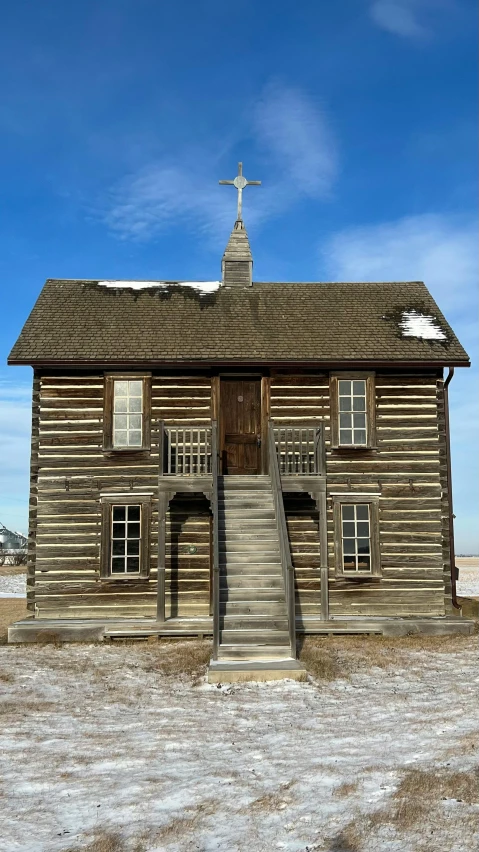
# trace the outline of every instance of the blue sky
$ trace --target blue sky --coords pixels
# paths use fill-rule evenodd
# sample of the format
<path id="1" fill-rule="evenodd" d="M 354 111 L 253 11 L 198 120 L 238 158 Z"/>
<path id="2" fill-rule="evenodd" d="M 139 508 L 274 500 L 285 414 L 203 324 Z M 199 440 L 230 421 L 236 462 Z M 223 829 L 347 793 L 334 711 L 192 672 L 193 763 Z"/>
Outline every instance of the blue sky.
<path id="1" fill-rule="evenodd" d="M 28 483 L 30 369 L 5 367 L 6 357 L 46 277 L 215 279 L 235 213 L 234 189 L 218 186 L 218 179 L 234 177 L 238 160 L 243 160 L 245 177 L 263 180 L 262 187 L 245 190 L 244 215 L 252 245 L 256 280 L 425 280 L 474 361 L 473 370 L 457 370 L 450 390 L 457 551 L 478 552 L 477 386 L 476 119 L 476 3 L 472 0 L 317 0 L 227 3 L 223 1 L 162 3 L 157 0 L 46 0 L 3 3 L 0 42 L 1 103 L 0 120 L 2 332 L 0 338 L 0 522 L 26 530 Z"/>

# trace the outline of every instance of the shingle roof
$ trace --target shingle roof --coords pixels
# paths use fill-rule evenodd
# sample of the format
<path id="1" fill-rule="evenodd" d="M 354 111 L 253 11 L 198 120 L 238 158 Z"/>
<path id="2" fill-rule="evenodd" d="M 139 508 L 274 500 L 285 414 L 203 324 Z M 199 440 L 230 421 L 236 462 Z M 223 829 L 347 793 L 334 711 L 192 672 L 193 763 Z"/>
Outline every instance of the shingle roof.
<path id="1" fill-rule="evenodd" d="M 9 358 L 11 364 L 93 363 L 97 364 L 182 363 L 323 363 L 327 364 L 396 362 L 405 363 L 426 362 L 436 365 L 468 365 L 468 357 L 423 283 L 256 283 L 250 287 L 220 287 L 214 292 L 203 293 L 177 282 L 163 282 L 134 290 L 124 286 L 103 286 L 95 281 L 67 280 L 47 280 Z M 406 335 L 401 324 L 405 312 L 414 312 L 431 317 L 443 340 L 428 340 Z"/>

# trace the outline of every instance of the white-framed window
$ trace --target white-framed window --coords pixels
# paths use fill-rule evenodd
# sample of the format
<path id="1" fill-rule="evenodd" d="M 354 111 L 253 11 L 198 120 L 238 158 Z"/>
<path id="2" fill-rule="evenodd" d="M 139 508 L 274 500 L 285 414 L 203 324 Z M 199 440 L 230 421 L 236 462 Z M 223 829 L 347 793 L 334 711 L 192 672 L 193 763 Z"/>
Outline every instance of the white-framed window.
<path id="1" fill-rule="evenodd" d="M 142 561 L 142 506 L 134 504 L 123 504 L 119 505 L 111 504 L 110 550 L 110 571 L 111 575 L 139 574 Z"/>
<path id="2" fill-rule="evenodd" d="M 341 508 L 342 569 L 344 573 L 357 572 L 371 572 L 371 533 L 370 512 L 368 504 L 348 504 L 342 503 Z"/>
<path id="3" fill-rule="evenodd" d="M 338 386 L 339 446 L 367 446 L 368 442 L 366 404 L 367 397 L 366 388 L 366 379 L 338 379 Z"/>
<path id="4" fill-rule="evenodd" d="M 333 496 L 333 505 L 335 552 L 335 563 L 336 575 L 345 578 L 357 578 L 363 575 L 374 577 L 381 577 L 381 560 L 379 536 L 379 497 L 373 496 L 364 497 L 358 496 Z"/>
<path id="5" fill-rule="evenodd" d="M 141 448 L 143 441 L 143 381 L 139 379 L 114 379 L 113 384 L 113 448 Z"/>

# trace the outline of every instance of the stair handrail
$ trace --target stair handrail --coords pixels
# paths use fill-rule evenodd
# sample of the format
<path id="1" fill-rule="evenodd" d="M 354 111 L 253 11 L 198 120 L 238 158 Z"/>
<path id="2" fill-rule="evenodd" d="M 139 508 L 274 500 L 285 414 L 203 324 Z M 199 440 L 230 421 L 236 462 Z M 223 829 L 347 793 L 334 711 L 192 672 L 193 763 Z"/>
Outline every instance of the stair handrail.
<path id="1" fill-rule="evenodd" d="M 277 526 L 279 537 L 280 553 L 285 594 L 287 607 L 289 639 L 291 652 L 291 656 L 296 660 L 296 628 L 294 572 L 287 529 L 282 490 L 281 476 L 279 467 L 273 423 L 269 419 L 268 424 L 268 441 L 269 471 L 271 480 Z"/>
<path id="2" fill-rule="evenodd" d="M 212 545 L 213 549 L 212 558 L 212 587 L 213 627 L 213 642 L 212 659 L 217 661 L 218 657 L 220 629 L 220 589 L 219 566 L 219 535 L 218 496 L 219 462 L 218 428 L 217 421 L 213 420 L 211 430 L 211 464 L 212 482 L 211 505 L 213 520 L 213 537 Z"/>

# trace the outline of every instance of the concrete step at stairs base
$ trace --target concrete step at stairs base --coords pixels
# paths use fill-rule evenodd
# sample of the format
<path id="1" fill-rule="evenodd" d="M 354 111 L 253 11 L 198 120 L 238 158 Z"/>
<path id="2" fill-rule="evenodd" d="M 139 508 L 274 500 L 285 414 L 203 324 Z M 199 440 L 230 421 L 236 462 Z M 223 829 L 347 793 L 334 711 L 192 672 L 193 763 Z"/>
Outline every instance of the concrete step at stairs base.
<path id="1" fill-rule="evenodd" d="M 291 658 L 282 660 L 260 661 L 211 661 L 208 671 L 208 683 L 213 684 L 223 684 L 239 682 L 265 682 L 284 679 L 292 679 L 302 681 L 307 680 L 307 673 L 297 661 Z"/>
<path id="2" fill-rule="evenodd" d="M 291 659 L 291 653 L 289 644 L 284 644 L 276 645 L 270 644 L 268 645 L 238 644 L 224 645 L 219 648 L 218 660 L 227 659 L 231 660 L 234 659 L 240 660 L 257 659 L 266 660 Z"/>

